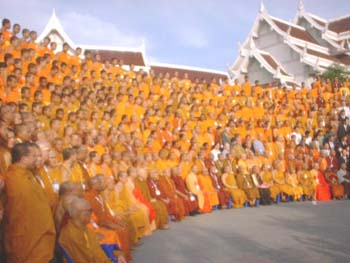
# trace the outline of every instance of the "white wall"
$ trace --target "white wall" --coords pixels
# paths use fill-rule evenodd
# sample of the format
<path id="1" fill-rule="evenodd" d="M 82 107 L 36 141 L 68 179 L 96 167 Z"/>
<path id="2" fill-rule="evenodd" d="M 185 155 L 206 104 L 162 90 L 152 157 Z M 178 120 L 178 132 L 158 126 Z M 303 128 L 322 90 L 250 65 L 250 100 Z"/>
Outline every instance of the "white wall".
<path id="1" fill-rule="evenodd" d="M 299 19 L 298 24 L 306 29 L 308 33 L 310 33 L 320 45 L 328 48 L 332 51 L 330 52 L 337 52 L 337 49 L 335 48 L 322 38 L 322 32 L 314 27 L 311 26 L 311 25 L 306 19 L 302 18 L 303 19 Z"/>
<path id="2" fill-rule="evenodd" d="M 292 49 L 284 42 L 284 38 L 273 30 L 271 28 L 264 20 L 260 25 L 258 32 L 258 37 L 255 41 L 257 48 L 261 50 L 269 53 L 286 69 L 287 73 L 291 74 L 294 76 L 297 83 L 304 81 L 309 78 L 310 70 L 308 65 L 301 63 L 300 59 L 300 55 Z"/>
<path id="3" fill-rule="evenodd" d="M 250 82 L 254 84 L 255 80 L 259 80 L 260 83 L 268 83 L 272 82 L 273 78 L 272 74 L 265 69 L 266 68 L 261 67 L 261 65 L 254 57 L 249 59 L 248 72 L 249 72 L 248 75 Z"/>

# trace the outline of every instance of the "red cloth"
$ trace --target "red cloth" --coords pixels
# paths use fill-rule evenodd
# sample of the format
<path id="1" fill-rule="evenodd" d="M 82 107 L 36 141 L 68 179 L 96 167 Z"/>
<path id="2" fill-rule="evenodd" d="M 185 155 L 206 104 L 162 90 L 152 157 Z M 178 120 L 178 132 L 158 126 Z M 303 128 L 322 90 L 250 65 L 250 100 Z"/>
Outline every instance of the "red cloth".
<path id="1" fill-rule="evenodd" d="M 141 191 L 137 185 L 135 183 L 134 191 L 133 189 L 133 194 L 137 200 L 138 200 L 146 206 L 147 206 L 150 212 L 149 215 L 150 222 L 151 222 L 156 219 L 156 212 L 154 208 L 150 202 L 144 197 Z"/>
<path id="2" fill-rule="evenodd" d="M 168 208 L 169 214 L 174 215 L 178 221 L 184 218 L 185 214 L 185 208 L 182 199 L 178 198 L 176 192 L 176 188 L 174 182 L 169 178 L 161 175 L 158 181 L 159 190 L 161 191 L 162 195 L 169 199 Z"/>
<path id="3" fill-rule="evenodd" d="M 323 174 L 324 173 L 318 172 L 317 176 L 318 182 L 316 188 L 316 200 L 321 201 L 326 201 L 331 200 L 330 188 Z"/>
<path id="4" fill-rule="evenodd" d="M 196 211 L 198 208 L 198 203 L 197 199 L 195 199 L 191 201 L 191 196 L 187 189 L 184 181 L 181 176 L 172 176 L 172 179 L 175 185 L 176 189 L 176 190 L 180 192 L 188 197 L 188 199 L 186 199 L 183 197 L 178 195 L 178 198 L 181 198 L 184 204 L 185 210 L 185 215 L 187 215 L 187 216 L 192 212 Z"/>
<path id="5" fill-rule="evenodd" d="M 227 206 L 229 202 L 229 200 L 231 196 L 230 192 L 224 190 L 224 186 L 222 182 L 220 177 L 216 174 L 210 173 L 210 177 L 213 185 L 217 192 L 218 197 L 220 206 Z"/>

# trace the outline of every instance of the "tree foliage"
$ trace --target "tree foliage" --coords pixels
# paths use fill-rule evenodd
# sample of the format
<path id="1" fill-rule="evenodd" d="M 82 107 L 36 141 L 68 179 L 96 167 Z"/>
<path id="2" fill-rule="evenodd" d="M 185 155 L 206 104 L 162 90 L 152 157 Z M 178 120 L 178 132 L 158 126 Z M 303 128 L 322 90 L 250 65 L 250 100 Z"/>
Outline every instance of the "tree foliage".
<path id="1" fill-rule="evenodd" d="M 327 68 L 323 73 L 321 76 L 324 80 L 330 79 L 332 82 L 336 79 L 334 78 L 338 78 L 340 82 L 342 82 L 346 79 L 344 78 L 350 77 L 350 73 L 349 69 L 345 67 L 338 64 L 333 64 Z"/>

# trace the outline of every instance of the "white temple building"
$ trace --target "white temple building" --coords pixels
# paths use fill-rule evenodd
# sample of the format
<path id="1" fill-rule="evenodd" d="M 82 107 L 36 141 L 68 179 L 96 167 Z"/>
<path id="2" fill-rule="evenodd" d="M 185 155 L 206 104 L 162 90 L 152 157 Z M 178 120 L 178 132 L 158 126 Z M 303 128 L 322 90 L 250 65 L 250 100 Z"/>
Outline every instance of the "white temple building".
<path id="1" fill-rule="evenodd" d="M 280 83 L 286 86 L 300 86 L 301 82 L 305 82 L 307 85 L 311 84 L 314 75 L 321 73 L 328 67 L 335 63 L 341 65 L 346 66 L 350 64 L 350 16 L 343 17 L 330 20 L 326 20 L 315 15 L 307 12 L 304 7 L 303 1 L 300 1 L 297 15 L 292 22 L 285 21 L 270 15 L 265 8 L 263 2 L 261 2 L 259 13 L 248 36 L 242 45 L 239 45 L 239 55 L 229 70 L 230 77 L 242 80 L 247 74 L 251 81 L 258 80 L 262 83 Z"/>

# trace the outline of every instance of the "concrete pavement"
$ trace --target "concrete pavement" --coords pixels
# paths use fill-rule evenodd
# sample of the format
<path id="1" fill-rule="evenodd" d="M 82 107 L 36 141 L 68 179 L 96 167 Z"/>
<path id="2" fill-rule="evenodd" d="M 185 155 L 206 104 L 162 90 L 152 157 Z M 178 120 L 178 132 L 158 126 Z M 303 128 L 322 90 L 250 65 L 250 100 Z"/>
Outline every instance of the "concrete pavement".
<path id="1" fill-rule="evenodd" d="M 215 211 L 210 214 L 189 217 L 179 223 L 171 223 L 171 229 L 164 231 L 157 230 L 152 236 L 143 239 L 143 244 L 135 249 L 133 263 L 218 263 L 245 262 L 251 263 L 290 262 L 350 262 L 350 200 L 319 202 L 316 206 L 310 202 L 294 203 L 287 203 L 269 206 L 263 206 L 256 208 L 246 208 Z"/>

